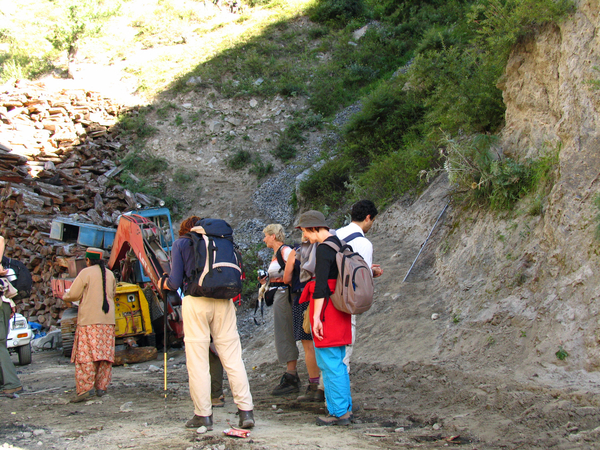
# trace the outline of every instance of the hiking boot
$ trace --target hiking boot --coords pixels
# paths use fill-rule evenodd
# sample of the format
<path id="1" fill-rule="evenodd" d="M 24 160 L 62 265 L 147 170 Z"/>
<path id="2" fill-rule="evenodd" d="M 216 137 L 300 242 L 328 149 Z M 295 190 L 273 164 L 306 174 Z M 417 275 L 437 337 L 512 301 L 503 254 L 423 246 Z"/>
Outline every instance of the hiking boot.
<path id="1" fill-rule="evenodd" d="M 330 415 L 326 417 L 318 417 L 316 420 L 316 426 L 349 426 L 353 418 L 353 414 L 349 411 L 342 416 L 341 417 L 337 417 Z"/>
<path id="2" fill-rule="evenodd" d="M 254 427 L 255 423 L 252 410 L 248 411 L 243 411 L 238 409 L 239 415 L 239 427 L 243 429 L 250 429 Z"/>
<path id="3" fill-rule="evenodd" d="M 91 391 L 87 391 L 87 392 L 77 395 L 70 400 L 71 403 L 77 403 L 89 400 L 91 396 Z"/>
<path id="4" fill-rule="evenodd" d="M 196 415 L 185 424 L 185 428 L 198 428 L 204 425 L 208 431 L 213 430 L 213 416 L 212 414 L 209 416 L 202 416 Z"/>
<path id="5" fill-rule="evenodd" d="M 22 386 L 18 386 L 20 387 L 9 389 L 7 389 L 3 390 L 3 395 L 9 398 L 19 398 L 18 393 L 24 390 Z"/>
<path id="6" fill-rule="evenodd" d="M 298 393 L 299 391 L 300 380 L 297 374 L 292 374 L 285 372 L 282 377 L 278 386 L 272 391 L 272 395 L 278 396 L 279 395 L 284 395 L 292 393 Z"/>
<path id="7" fill-rule="evenodd" d="M 296 401 L 303 402 L 323 402 L 325 397 L 324 395 L 324 391 L 318 388 L 318 383 L 312 383 L 307 386 L 305 394 L 298 397 Z"/>
<path id="8" fill-rule="evenodd" d="M 224 395 L 219 396 L 221 397 L 211 399 L 212 407 L 224 407 L 225 404 Z"/>
<path id="9" fill-rule="evenodd" d="M 325 394 L 323 389 L 318 389 L 316 395 L 316 396 L 315 402 L 323 402 L 323 404 L 326 400 Z"/>

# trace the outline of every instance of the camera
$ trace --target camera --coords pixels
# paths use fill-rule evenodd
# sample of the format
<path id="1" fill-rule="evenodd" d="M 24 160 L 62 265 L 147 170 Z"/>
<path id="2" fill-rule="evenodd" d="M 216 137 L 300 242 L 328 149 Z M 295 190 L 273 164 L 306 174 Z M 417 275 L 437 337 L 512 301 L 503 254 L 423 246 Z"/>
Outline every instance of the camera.
<path id="1" fill-rule="evenodd" d="M 260 279 L 268 277 L 268 272 L 266 270 L 262 269 L 258 269 L 257 274 L 258 274 L 258 278 Z"/>

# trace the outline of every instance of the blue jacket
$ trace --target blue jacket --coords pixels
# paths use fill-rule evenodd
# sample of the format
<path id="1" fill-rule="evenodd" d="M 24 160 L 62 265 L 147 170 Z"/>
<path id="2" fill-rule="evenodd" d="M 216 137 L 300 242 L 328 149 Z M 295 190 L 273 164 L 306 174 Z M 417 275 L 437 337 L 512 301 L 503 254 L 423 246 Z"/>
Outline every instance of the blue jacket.
<path id="1" fill-rule="evenodd" d="M 195 268 L 195 258 L 193 244 L 191 238 L 181 237 L 173 243 L 171 255 L 171 272 L 167 281 L 168 288 L 175 291 L 181 287 L 185 293 L 185 288 L 192 276 L 193 271 Z"/>

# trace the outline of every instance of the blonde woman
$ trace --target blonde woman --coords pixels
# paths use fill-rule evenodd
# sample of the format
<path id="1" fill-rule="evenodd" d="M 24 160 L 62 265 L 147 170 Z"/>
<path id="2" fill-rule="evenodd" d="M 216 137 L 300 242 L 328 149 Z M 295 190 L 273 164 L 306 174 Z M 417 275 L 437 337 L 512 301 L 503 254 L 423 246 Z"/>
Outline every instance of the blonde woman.
<path id="1" fill-rule="evenodd" d="M 274 327 L 275 346 L 279 362 L 286 365 L 286 372 L 282 375 L 279 385 L 272 391 L 272 395 L 283 395 L 299 392 L 300 382 L 297 372 L 297 360 L 299 354 L 295 339 L 293 326 L 292 297 L 290 291 L 290 285 L 295 259 L 295 250 L 284 244 L 285 234 L 281 224 L 271 224 L 263 229 L 264 237 L 263 241 L 267 247 L 273 250 L 273 256 L 268 269 L 269 282 L 271 287 L 276 287 L 273 303 Z M 279 264 L 277 256 L 279 254 L 285 263 L 284 268 Z M 267 280 L 261 278 L 260 282 L 264 284 Z"/>

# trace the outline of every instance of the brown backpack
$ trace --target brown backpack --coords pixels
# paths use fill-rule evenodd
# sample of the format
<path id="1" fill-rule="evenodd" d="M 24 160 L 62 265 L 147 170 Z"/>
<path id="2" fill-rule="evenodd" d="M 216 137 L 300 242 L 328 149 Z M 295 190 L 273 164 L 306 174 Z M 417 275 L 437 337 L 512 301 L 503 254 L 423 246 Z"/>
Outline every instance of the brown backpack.
<path id="1" fill-rule="evenodd" d="M 364 313 L 372 307 L 373 300 L 374 288 L 372 270 L 358 253 L 354 252 L 351 246 L 342 241 L 342 247 L 331 241 L 322 242 L 337 251 L 336 261 L 339 272 L 336 285 L 335 292 L 331 294 L 331 299 L 336 309 L 340 311 L 355 315 Z"/>

